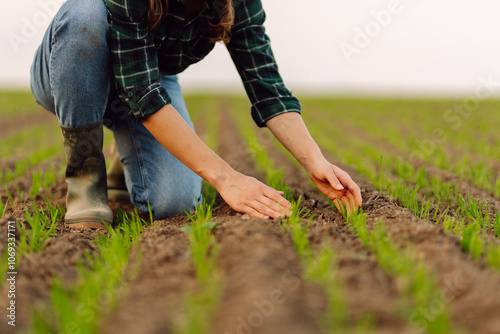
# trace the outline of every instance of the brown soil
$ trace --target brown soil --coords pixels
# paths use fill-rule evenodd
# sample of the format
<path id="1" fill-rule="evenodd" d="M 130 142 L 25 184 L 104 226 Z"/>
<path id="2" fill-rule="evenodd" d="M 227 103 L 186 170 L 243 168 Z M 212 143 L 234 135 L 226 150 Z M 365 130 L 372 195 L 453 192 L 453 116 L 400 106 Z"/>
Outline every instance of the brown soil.
<path id="1" fill-rule="evenodd" d="M 218 257 L 218 263 L 224 277 L 225 285 L 225 291 L 215 321 L 214 333 L 240 333 L 244 332 L 259 333 L 320 333 L 313 319 L 316 310 L 324 308 L 325 301 L 320 296 L 308 295 L 308 288 L 302 279 L 300 264 L 289 236 L 285 235 L 278 222 L 261 220 L 244 216 L 241 218 L 233 218 L 219 225 L 216 236 L 221 245 Z"/>
<path id="2" fill-rule="evenodd" d="M 135 280 L 130 282 L 127 293 L 114 312 L 104 322 L 102 326 L 102 333 L 170 333 L 175 320 L 179 315 L 183 296 L 186 291 L 193 291 L 197 286 L 195 274 L 187 244 L 187 236 L 182 230 L 181 226 L 187 222 L 187 217 L 179 217 L 156 222 L 154 226 L 146 230 L 142 236 L 137 250 L 142 262 Z"/>

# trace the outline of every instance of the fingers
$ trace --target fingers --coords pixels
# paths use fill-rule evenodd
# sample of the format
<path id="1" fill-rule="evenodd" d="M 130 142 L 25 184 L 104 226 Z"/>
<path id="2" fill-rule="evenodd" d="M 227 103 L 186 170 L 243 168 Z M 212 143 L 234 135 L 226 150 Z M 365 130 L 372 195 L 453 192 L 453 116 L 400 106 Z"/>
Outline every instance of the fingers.
<path id="1" fill-rule="evenodd" d="M 361 207 L 362 203 L 362 199 L 361 192 L 359 187 L 352 179 L 349 174 L 332 164 L 332 168 L 337 177 L 348 190 L 349 193 L 349 189 L 354 198 L 354 202 L 355 202 L 357 207 Z"/>
<path id="2" fill-rule="evenodd" d="M 266 220 L 270 218 L 270 217 L 263 214 L 252 208 L 247 206 L 243 211 L 243 213 L 245 213 L 249 215 L 260 219 L 264 219 Z"/>
<path id="3" fill-rule="evenodd" d="M 279 208 L 274 209 L 273 206 L 275 206 L 271 203 L 268 207 L 268 205 L 265 205 L 258 201 L 248 204 L 254 209 L 260 213 L 270 217 L 273 218 L 277 218 L 282 216 L 285 215 L 281 213 Z"/>
<path id="4" fill-rule="evenodd" d="M 264 195 L 268 198 L 277 203 L 282 207 L 288 209 L 290 205 L 291 205 L 289 201 L 285 199 L 281 193 L 277 191 L 272 188 L 268 187 L 264 192 Z"/>
<path id="5" fill-rule="evenodd" d="M 258 210 L 259 211 L 263 213 L 265 213 L 273 218 L 277 218 L 281 216 L 285 216 L 288 210 L 288 207 L 285 207 L 278 203 L 279 202 L 274 201 L 267 197 L 262 197 L 257 199 L 259 205 L 265 207 L 266 211 Z M 273 213 L 268 213 L 270 212 L 267 210 L 269 210 Z"/>
<path id="6" fill-rule="evenodd" d="M 332 171 L 331 173 L 327 173 L 326 177 L 331 186 L 335 189 L 339 191 L 343 190 L 345 188 L 337 177 L 332 167 Z"/>
<path id="7" fill-rule="evenodd" d="M 248 212 L 244 212 L 252 216 L 264 219 L 277 218 L 287 216 L 289 209 L 291 204 L 281 195 L 285 194 L 272 188 L 266 186 L 262 189 L 261 187 L 262 193 L 255 195 L 254 199 L 246 204 Z"/>

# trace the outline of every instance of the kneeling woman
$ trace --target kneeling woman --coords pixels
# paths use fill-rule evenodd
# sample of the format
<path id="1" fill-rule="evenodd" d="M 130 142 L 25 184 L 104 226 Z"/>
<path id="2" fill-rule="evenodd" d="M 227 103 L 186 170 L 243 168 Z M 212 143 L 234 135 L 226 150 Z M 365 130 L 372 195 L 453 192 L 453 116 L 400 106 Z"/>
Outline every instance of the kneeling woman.
<path id="1" fill-rule="evenodd" d="M 360 190 L 347 173 L 326 161 L 300 117 L 301 105 L 285 86 L 281 78 L 263 24 L 266 17 L 260 0 L 67 0 L 54 17 L 35 56 L 31 71 L 31 86 L 37 102 L 56 115 L 61 126 L 67 162 L 66 179 L 68 186 L 66 224 L 71 227 L 103 228 L 102 222 L 112 223 L 112 214 L 108 205 L 105 163 L 102 151 L 103 123 L 113 131 L 120 160 L 123 164 L 125 183 L 132 202 L 143 212 L 147 212 L 149 203 L 155 220 L 192 210 L 200 198 L 202 178 L 214 186 L 228 204 L 237 211 L 261 218 L 278 217 L 289 205 L 280 192 L 236 171 L 206 146 L 195 134 L 176 76 L 190 65 L 203 59 L 213 48 L 216 42 L 224 42 L 240 75 L 252 104 L 252 117 L 258 126 L 267 127 L 304 167 L 319 190 L 331 199 L 353 208 L 361 205 Z"/>

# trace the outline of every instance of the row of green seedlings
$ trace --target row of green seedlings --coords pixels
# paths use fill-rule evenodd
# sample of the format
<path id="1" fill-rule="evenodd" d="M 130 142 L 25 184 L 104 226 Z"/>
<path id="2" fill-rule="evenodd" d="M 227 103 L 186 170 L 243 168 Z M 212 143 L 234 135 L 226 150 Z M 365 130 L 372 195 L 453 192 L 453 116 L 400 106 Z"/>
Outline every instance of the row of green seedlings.
<path id="1" fill-rule="evenodd" d="M 439 207 L 442 202 L 449 206 L 454 206 L 457 202 L 459 206 L 455 213 L 469 216 L 473 216 L 481 220 L 484 214 L 474 209 L 478 206 L 483 206 L 484 202 L 475 201 L 471 196 L 464 197 L 458 193 L 458 189 L 456 185 L 452 183 L 445 183 L 440 179 L 426 173 L 425 167 L 417 169 L 408 170 L 408 165 L 403 163 L 398 159 L 394 157 L 390 157 L 390 166 L 393 166 L 393 173 L 406 180 L 406 183 L 415 183 L 418 187 L 418 191 L 426 190 L 437 201 L 433 202 Z M 357 166 L 360 173 L 367 176 L 374 184 L 378 184 L 381 191 L 384 191 L 381 186 L 386 186 L 396 188 L 401 188 L 401 181 L 396 178 L 388 179 L 384 179 L 382 164 L 380 157 L 379 152 L 365 143 L 361 143 L 351 150 L 358 154 L 347 154 L 343 151 L 337 150 L 337 154 L 344 154 L 349 162 Z M 496 235 L 500 232 L 497 221 L 492 221 L 492 226 L 488 229 L 486 224 L 482 223 L 483 227 Z M 428 213 L 433 203 L 424 197 L 424 210 L 418 214 L 422 218 L 423 213 Z M 380 160 L 380 166 L 378 176 L 376 166 Z"/>
<path id="2" fill-rule="evenodd" d="M 305 279 L 320 286 L 325 293 L 327 298 L 327 307 L 324 313 L 316 318 L 321 328 L 327 333 L 336 333 L 340 330 L 348 331 L 351 333 L 362 333 L 368 331 L 373 325 L 370 315 L 366 315 L 362 318 L 358 319 L 354 322 L 350 320 L 349 307 L 344 291 L 344 283 L 338 274 L 337 255 L 333 248 L 329 246 L 326 239 L 318 249 L 314 249 L 309 242 L 309 232 L 310 226 L 315 215 L 311 215 L 310 211 L 305 208 L 300 209 L 301 198 L 296 201 L 292 200 L 292 207 L 291 214 L 286 218 L 280 219 L 285 232 L 291 236 L 295 249 L 300 259 Z M 288 187 L 285 186 L 278 188 L 283 191 Z"/>
<path id="3" fill-rule="evenodd" d="M 496 197 L 500 197 L 500 177 L 496 175 L 491 164 L 488 164 L 483 161 L 477 162 L 468 153 L 463 153 L 458 161 L 454 162 L 450 161 L 450 155 L 443 150 L 442 145 L 435 145 L 432 149 L 432 154 L 421 155 L 424 159 L 424 163 L 434 166 L 442 170 L 451 171 L 473 185 L 493 193 Z M 392 129 L 385 127 L 374 127 L 373 123 L 369 123 L 367 119 L 361 120 L 356 118 L 356 122 L 350 122 L 353 127 L 359 127 L 360 131 L 370 133 L 378 138 L 383 137 L 387 144 L 399 149 L 399 153 L 404 156 L 409 156 L 411 152 L 422 149 L 412 143 L 420 143 L 419 137 L 403 134 L 397 129 Z M 326 113 L 321 111 L 322 117 L 326 117 Z M 405 163 L 404 168 L 409 166 Z M 478 152 L 474 150 L 471 152 Z"/>
<path id="4" fill-rule="evenodd" d="M 196 210 L 194 214 L 188 214 L 191 224 L 183 226 L 183 231 L 187 233 L 189 240 L 189 246 L 199 286 L 197 290 L 186 293 L 183 299 L 183 314 L 175 321 L 174 325 L 173 332 L 177 334 L 191 334 L 208 333 L 212 327 L 215 316 L 221 297 L 223 289 L 223 284 L 216 275 L 216 261 L 220 246 L 216 241 L 214 235 L 217 225 L 212 219 L 212 211 L 215 200 L 215 189 L 207 183 L 203 181 L 203 201 L 196 206 Z"/>
<path id="5" fill-rule="evenodd" d="M 34 214 L 30 215 L 28 208 L 25 209 L 24 217 L 28 226 L 23 227 L 19 221 L 16 227 L 19 234 L 19 239 L 15 247 L 16 249 L 15 266 L 17 267 L 22 256 L 32 252 L 40 252 L 45 248 L 50 237 L 55 237 L 57 223 L 63 216 L 63 209 L 57 206 L 51 205 L 47 200 L 45 208 L 37 208 L 33 201 L 31 204 Z M 9 253 L 8 255 L 6 251 L 4 254 L 4 260 L 2 263 L 2 270 L 0 273 L 0 287 L 6 282 L 4 279 L 7 271 Z M 2 208 L 3 204 L 0 198 L 2 216 L 5 212 L 6 206 Z"/>
<path id="6" fill-rule="evenodd" d="M 28 171 L 48 160 L 57 156 L 62 156 L 63 150 L 63 144 L 61 142 L 48 146 L 44 142 L 44 146 L 36 147 L 30 146 L 30 154 L 15 161 L 13 168 L 5 167 L 4 169 L 0 169 L 0 184 L 6 184 L 22 176 Z M 111 141 L 111 131 L 105 130 L 104 145 L 105 147 L 109 145 Z M 35 171 L 32 173 L 32 177 L 37 178 L 39 171 Z"/>
<path id="7" fill-rule="evenodd" d="M 432 274 L 422 262 L 415 259 L 415 251 L 410 247 L 402 249 L 397 246 L 387 233 L 385 226 L 382 221 L 377 221 L 372 229 L 368 228 L 366 213 L 359 211 L 348 217 L 344 209 L 343 214 L 352 230 L 360 239 L 364 246 L 374 254 L 380 267 L 388 274 L 395 278 L 398 283 L 398 292 L 403 297 L 396 313 L 404 319 L 408 319 L 410 325 L 420 332 L 431 333 L 452 333 L 451 323 L 446 308 L 446 304 L 442 299 L 442 292 Z M 437 311 L 432 304 L 441 300 L 440 307 Z"/>
<path id="8" fill-rule="evenodd" d="M 418 196 L 419 184 L 414 188 L 408 187 L 404 182 L 399 179 L 388 181 L 384 180 L 383 171 L 379 180 L 379 187 L 387 190 L 387 192 L 391 197 L 400 199 L 403 206 L 412 212 L 415 216 L 425 220 L 431 221 L 442 226 L 444 230 L 459 237 L 461 244 L 463 250 L 471 255 L 474 260 L 484 260 L 487 266 L 491 267 L 496 270 L 500 270 L 500 243 L 496 242 L 486 242 L 487 238 L 483 234 L 492 234 L 500 239 L 500 216 L 496 213 L 490 224 L 488 205 L 487 201 L 482 202 L 475 200 L 468 195 L 466 200 L 458 191 L 456 186 L 443 186 L 441 192 L 437 194 L 438 202 L 437 206 L 433 200 L 424 198 L 421 201 Z M 440 203 L 450 203 L 446 200 L 451 198 L 450 193 L 458 194 L 458 206 L 455 212 L 450 214 L 450 206 L 441 212 L 439 210 Z M 443 181 L 434 179 L 433 184 L 433 189 L 439 189 L 438 186 Z M 377 184 L 377 180 L 372 180 L 373 184 Z"/>
<path id="9" fill-rule="evenodd" d="M 490 223 L 484 207 L 488 204 L 480 203 L 469 196 L 465 198 L 459 195 L 458 208 L 454 213 L 444 209 L 441 213 L 435 208 L 439 208 L 443 200 L 450 197 L 451 188 L 447 186 L 442 186 L 442 182 L 434 181 L 433 190 L 437 203 L 429 198 L 421 200 L 417 197 L 420 189 L 411 187 L 398 177 L 389 178 L 382 172 L 378 174 L 373 162 L 378 151 L 366 145 L 359 146 L 349 152 L 344 146 L 329 140 L 322 135 L 327 129 L 317 123 L 310 129 L 322 146 L 349 164 L 358 167 L 358 172 L 366 177 L 383 192 L 388 193 L 391 197 L 400 199 L 403 206 L 411 211 L 419 218 L 432 221 L 438 224 L 446 219 L 447 223 L 442 225 L 447 231 L 457 234 L 461 241 L 463 250 L 470 253 L 477 259 L 477 251 L 481 250 L 480 258 L 484 259 L 487 265 L 496 269 L 500 268 L 499 249 L 500 245 L 493 243 L 486 244 L 483 232 L 492 233 L 498 237 L 500 229 L 500 219 L 497 214 Z M 378 158 L 380 165 L 379 170 L 383 171 L 382 160 Z M 448 218 L 447 214 L 453 214 L 452 218 Z M 455 222 L 450 225 L 450 220 Z"/>
<path id="10" fill-rule="evenodd" d="M 61 168 L 56 168 L 56 166 L 53 162 L 48 168 L 42 171 L 38 170 L 31 173 L 32 184 L 29 195 L 31 199 L 36 199 L 39 194 L 43 191 L 48 189 L 51 185 L 55 184 L 57 180 L 63 176 L 65 171 L 65 166 L 61 165 Z"/>
<path id="11" fill-rule="evenodd" d="M 7 199 L 4 205 L 0 197 L 0 212 L 2 212 L 2 208 L 6 208 L 8 202 L 15 203 L 14 198 L 16 198 L 18 202 L 25 202 L 29 198 L 36 199 L 41 192 L 48 189 L 52 185 L 61 177 L 64 175 L 64 166 L 59 167 L 61 168 L 56 168 L 56 163 L 51 163 L 48 168 L 44 169 L 43 171 L 38 169 L 32 172 L 31 175 L 32 184 L 28 194 L 19 188 L 19 184 L 14 182 L 13 187 L 13 194 L 9 191 L 9 187 L 5 185 L 5 195 Z"/>
<path id="12" fill-rule="evenodd" d="M 117 227 L 107 226 L 107 233 L 99 235 L 94 241 L 96 249 L 93 253 L 86 251 L 85 258 L 77 263 L 78 279 L 73 282 L 65 282 L 60 278 L 54 277 L 50 287 L 50 299 L 43 304 L 35 306 L 31 311 L 31 333 L 97 333 L 102 320 L 111 314 L 119 301 L 128 294 L 128 283 L 134 280 L 138 273 L 141 262 L 141 254 L 137 246 L 138 240 L 145 228 L 151 225 L 140 217 L 137 211 L 126 213 L 119 210 L 116 221 Z M 42 224 L 40 240 L 53 233 L 53 222 L 50 227 Z M 44 221 L 44 214 L 35 213 L 33 222 L 35 226 L 37 221 Z M 36 242 L 43 246 L 37 250 L 43 249 L 44 242 Z M 31 238 L 28 246 L 37 238 Z M 64 212 L 60 211 L 59 215 L 64 215 Z M 131 259 L 132 251 L 135 256 Z"/>
<path id="13" fill-rule="evenodd" d="M 57 125 L 51 124 L 38 124 L 26 129 L 14 133 L 2 139 L 2 144 L 0 147 L 0 157 L 3 161 L 10 157 L 17 156 L 22 156 L 29 152 L 44 150 L 47 147 L 51 147 L 60 141 L 60 137 L 53 134 L 58 132 Z"/>
<path id="14" fill-rule="evenodd" d="M 442 149 L 446 143 L 438 145 L 432 145 L 425 148 L 425 162 L 444 170 L 450 170 L 474 185 L 495 193 L 498 198 L 500 194 L 500 177 L 494 173 L 492 166 L 497 161 L 498 153 L 495 146 L 488 142 L 491 138 L 484 138 L 480 140 L 472 140 L 470 135 L 473 131 L 444 131 L 453 129 L 445 124 L 440 129 L 447 138 L 452 138 L 455 149 L 461 152 L 474 152 L 474 159 L 467 153 L 461 154 L 459 160 L 451 161 L 450 156 Z M 359 113 L 351 113 L 350 118 L 342 120 L 348 122 L 351 126 L 359 128 L 362 132 L 369 133 L 379 138 L 383 138 L 390 145 L 399 149 L 401 153 L 407 155 L 416 150 L 423 150 L 419 145 L 422 137 L 425 133 L 430 134 L 426 137 L 434 138 L 433 134 L 436 128 L 434 112 L 429 112 L 428 122 L 411 120 L 407 118 L 400 118 L 405 115 L 414 117 L 414 113 L 398 112 L 398 119 L 394 122 L 387 122 L 382 110 L 376 113 L 366 111 L 366 109 Z M 423 133 L 411 131 L 414 127 L 401 132 L 401 123 L 406 119 L 410 123 L 426 127 Z M 483 113 L 483 120 L 491 119 L 491 114 Z M 380 119 L 384 119 L 384 126 L 375 126 Z M 470 119 L 466 123 L 472 130 L 476 128 L 469 123 L 474 120 Z M 478 161 L 477 154 L 482 154 L 485 159 Z M 323 117 L 327 116 L 325 112 L 321 112 Z M 497 131 L 490 131 L 491 135 Z M 473 118 L 479 120 L 480 116 Z M 424 115 L 420 111 L 419 116 Z M 466 136 L 458 136 L 461 134 Z"/>
<path id="15" fill-rule="evenodd" d="M 500 217 L 496 211 L 494 216 L 490 218 L 489 202 L 476 200 L 468 193 L 464 196 L 460 194 L 458 185 L 453 183 L 443 182 L 440 178 L 427 174 L 425 167 L 420 168 L 409 178 L 404 181 L 398 176 L 402 174 L 396 173 L 397 176 L 386 176 L 383 164 L 383 159 L 381 156 L 378 178 L 371 177 L 371 181 L 378 187 L 381 192 L 386 192 L 397 197 L 401 197 L 406 206 L 418 217 L 424 219 L 431 220 L 437 223 L 447 214 L 457 218 L 461 218 L 468 222 L 476 223 L 480 225 L 483 231 L 500 238 Z M 442 204 L 446 205 L 446 209 L 439 213 L 438 207 Z M 397 171 L 399 165 L 395 160 L 394 162 Z M 421 193 L 425 194 L 421 200 L 418 198 Z M 435 211 L 432 219 L 430 214 L 433 209 Z M 407 183 L 414 185 L 414 188 L 407 186 Z M 403 193 L 402 197 L 396 195 Z"/>
<path id="16" fill-rule="evenodd" d="M 58 145 L 52 146 L 35 151 L 33 151 L 29 156 L 20 159 L 15 162 L 13 168 L 6 167 L 0 171 L 0 183 L 5 184 L 11 182 L 17 178 L 21 177 L 28 171 L 41 163 L 62 153 L 62 145 L 60 144 Z"/>

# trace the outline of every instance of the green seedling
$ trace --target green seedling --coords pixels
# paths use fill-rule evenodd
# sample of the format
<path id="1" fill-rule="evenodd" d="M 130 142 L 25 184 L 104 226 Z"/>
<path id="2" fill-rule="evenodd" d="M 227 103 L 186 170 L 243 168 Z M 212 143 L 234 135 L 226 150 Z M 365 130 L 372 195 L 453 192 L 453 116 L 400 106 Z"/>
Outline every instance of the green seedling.
<path id="1" fill-rule="evenodd" d="M 196 269 L 198 279 L 203 282 L 207 281 L 210 277 L 211 271 L 215 264 L 218 247 L 215 241 L 213 234 L 217 226 L 217 223 L 211 221 L 212 217 L 212 210 L 211 206 L 205 203 L 197 206 L 195 215 L 188 215 L 191 221 L 191 226 L 184 226 L 183 229 L 189 236 L 191 252 Z"/>
<path id="2" fill-rule="evenodd" d="M 49 303 L 40 309 L 35 309 L 31 315 L 32 333 L 61 333 L 73 328 L 77 328 L 83 333 L 97 333 L 102 320 L 112 312 L 116 306 L 118 301 L 126 295 L 128 290 L 128 283 L 134 280 L 138 273 L 141 262 L 141 254 L 137 250 L 135 246 L 144 228 L 145 222 L 141 220 L 137 212 L 127 214 L 122 212 L 119 216 L 118 227 L 114 229 L 108 226 L 108 235 L 101 234 L 95 242 L 97 249 L 94 253 L 85 252 L 85 260 L 78 263 L 78 281 L 69 284 L 56 277 L 51 287 L 51 298 Z M 132 249 L 136 249 L 136 256 L 133 263 L 129 262 Z"/>
<path id="3" fill-rule="evenodd" d="M 29 252 L 40 252 L 45 248 L 48 238 L 55 237 L 55 228 L 61 217 L 58 210 L 50 212 L 48 216 L 42 209 L 38 209 L 32 201 L 31 205 L 35 212 L 33 216 L 31 216 L 27 208 L 26 209 L 24 216 L 31 229 L 24 229 L 18 224 L 20 233 L 19 254 L 23 254 Z"/>
<path id="4" fill-rule="evenodd" d="M 426 322 L 428 333 L 445 333 L 450 332 L 450 321 L 446 311 L 441 312 L 431 319 L 425 317 L 425 313 L 432 301 L 440 297 L 440 290 L 436 284 L 431 274 L 423 264 L 414 259 L 414 252 L 411 248 L 403 250 L 398 248 L 388 235 L 383 222 L 378 221 L 370 232 L 367 227 L 367 215 L 361 212 L 352 215 L 349 222 L 352 229 L 358 236 L 365 247 L 374 253 L 381 268 L 389 274 L 398 278 L 402 283 L 399 289 L 402 296 L 401 305 L 398 313 L 405 318 L 411 317 L 411 319 L 421 319 Z"/>
<path id="5" fill-rule="evenodd" d="M 463 228 L 461 232 L 461 241 L 462 247 L 464 251 L 470 253 L 475 260 L 478 260 L 483 252 L 484 246 L 484 241 L 480 235 L 480 229 L 478 224 L 471 223 Z"/>
<path id="6" fill-rule="evenodd" d="M 496 270 L 500 270 L 500 245 L 497 245 L 493 246 L 489 246 L 487 251 L 486 254 L 486 264 L 490 267 L 495 269 Z"/>
<path id="7" fill-rule="evenodd" d="M 1 216 L 4 216 L 6 212 L 8 207 L 9 199 L 7 199 L 4 205 L 1 195 L 0 198 L 0 210 Z"/>
<path id="8" fill-rule="evenodd" d="M 495 210 L 495 214 L 494 227 L 495 236 L 500 239 L 500 217 L 497 210 Z"/>
<path id="9" fill-rule="evenodd" d="M 317 253 L 310 247 L 308 233 L 311 222 L 314 217 L 306 208 L 300 209 L 300 197 L 297 202 L 293 201 L 291 213 L 287 218 L 281 218 L 282 225 L 285 231 L 291 235 L 293 243 L 298 255 L 301 259 L 301 263 L 307 280 L 318 284 L 323 288 L 327 295 L 328 303 L 326 312 L 320 316 L 318 320 L 326 332 L 335 332 L 342 328 L 347 328 L 349 321 L 349 309 L 343 293 L 342 282 L 337 275 L 336 258 L 332 249 L 325 242 Z"/>
<path id="10" fill-rule="evenodd" d="M 187 213 L 192 224 L 183 227 L 183 231 L 187 233 L 189 238 L 189 245 L 196 272 L 196 276 L 201 286 L 199 291 L 187 293 L 184 297 L 184 309 L 185 311 L 177 322 L 174 331 L 177 334 L 190 334 L 203 333 L 209 331 L 212 320 L 219 304 L 222 292 L 222 283 L 215 277 L 214 273 L 219 246 L 215 240 L 214 233 L 218 223 L 212 222 L 212 209 L 215 199 L 215 190 L 207 185 L 204 190 L 204 198 L 203 202 L 197 205 L 195 214 L 191 215 Z"/>
<path id="11" fill-rule="evenodd" d="M 32 184 L 30 192 L 30 197 L 35 200 L 39 193 L 42 188 L 43 182 L 42 178 L 42 174 L 40 170 L 31 174 L 32 182 Z"/>

